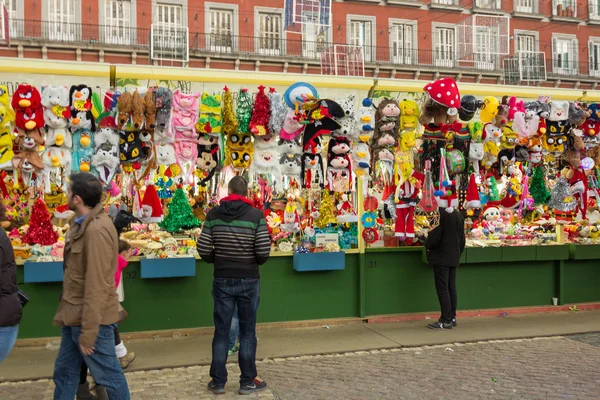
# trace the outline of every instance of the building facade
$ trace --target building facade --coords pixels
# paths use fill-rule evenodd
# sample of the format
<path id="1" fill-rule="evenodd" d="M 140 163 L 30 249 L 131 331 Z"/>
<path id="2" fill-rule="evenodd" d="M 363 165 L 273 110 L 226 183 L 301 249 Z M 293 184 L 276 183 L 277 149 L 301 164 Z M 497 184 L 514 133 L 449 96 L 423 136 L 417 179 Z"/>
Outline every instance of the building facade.
<path id="1" fill-rule="evenodd" d="M 364 76 L 429 80 L 441 75 L 454 77 L 462 82 L 501 83 L 565 88 L 596 89 L 600 76 L 600 0 L 397 0 L 289 0 L 287 9 L 283 0 L 224 0 L 218 1 L 190 0 L 0 0 L 6 8 L 2 21 L 0 56 L 7 57 L 146 65 L 181 66 L 200 68 L 317 74 L 334 72 L 324 67 L 323 54 L 340 48 L 336 60 L 345 60 L 347 49 L 360 49 L 364 67 Z"/>

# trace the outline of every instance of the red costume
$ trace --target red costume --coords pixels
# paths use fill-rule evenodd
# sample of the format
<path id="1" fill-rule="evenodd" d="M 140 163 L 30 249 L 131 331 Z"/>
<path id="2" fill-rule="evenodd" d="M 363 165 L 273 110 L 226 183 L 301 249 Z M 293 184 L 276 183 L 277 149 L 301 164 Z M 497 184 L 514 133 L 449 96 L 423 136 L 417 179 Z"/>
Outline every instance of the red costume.
<path id="1" fill-rule="evenodd" d="M 400 192 L 398 196 L 399 201 L 396 205 L 396 213 L 395 236 L 402 240 L 415 238 L 414 225 L 414 210 L 417 203 L 419 194 L 424 180 L 424 174 L 416 171 L 413 171 L 409 178 L 400 185 Z M 410 183 L 412 179 L 414 183 Z"/>

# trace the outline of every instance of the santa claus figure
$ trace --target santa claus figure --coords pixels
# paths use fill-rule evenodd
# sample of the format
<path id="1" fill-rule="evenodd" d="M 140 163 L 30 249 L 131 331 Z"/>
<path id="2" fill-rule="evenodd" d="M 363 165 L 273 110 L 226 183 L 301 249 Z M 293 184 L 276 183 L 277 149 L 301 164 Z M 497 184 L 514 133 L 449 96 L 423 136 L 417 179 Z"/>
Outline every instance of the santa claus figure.
<path id="1" fill-rule="evenodd" d="M 163 217 L 163 212 L 162 205 L 158 196 L 156 189 L 154 185 L 148 185 L 146 189 L 139 213 L 139 218 L 142 222 L 146 224 L 155 223 L 162 221 Z"/>
<path id="2" fill-rule="evenodd" d="M 491 232 L 495 232 L 498 227 L 499 229 L 502 225 L 500 206 L 497 202 L 490 202 L 486 204 L 486 205 L 481 214 L 481 225 L 487 229 Z"/>
<path id="3" fill-rule="evenodd" d="M 348 195 L 344 193 L 341 197 L 341 202 L 337 206 L 338 213 L 337 218 L 338 222 L 342 223 L 357 222 L 358 218 L 354 208 L 348 198 Z"/>
<path id="4" fill-rule="evenodd" d="M 298 211 L 297 213 L 296 206 L 291 202 L 289 202 L 285 209 L 284 215 L 283 222 L 280 226 L 280 229 L 284 232 L 290 232 L 295 233 L 299 231 L 300 229 Z"/>
<path id="5" fill-rule="evenodd" d="M 405 241 L 410 244 L 415 236 L 414 225 L 414 211 L 424 179 L 424 174 L 414 170 L 412 163 L 408 160 L 402 160 L 400 164 L 400 179 L 395 191 L 396 211 L 395 236 L 401 241 Z"/>
<path id="6" fill-rule="evenodd" d="M 583 169 L 579 168 L 573 172 L 571 177 L 569 181 L 570 187 L 570 191 L 573 195 L 577 201 L 577 205 L 575 210 L 575 214 L 581 211 L 582 219 L 586 220 L 586 213 L 588 198 L 588 179 Z"/>

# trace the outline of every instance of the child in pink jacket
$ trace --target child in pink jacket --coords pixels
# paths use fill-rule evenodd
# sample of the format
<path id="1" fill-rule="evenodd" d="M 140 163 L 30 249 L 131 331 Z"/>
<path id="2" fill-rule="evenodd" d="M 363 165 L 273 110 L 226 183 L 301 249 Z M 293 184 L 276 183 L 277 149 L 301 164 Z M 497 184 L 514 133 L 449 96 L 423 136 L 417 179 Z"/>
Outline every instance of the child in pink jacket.
<path id="1" fill-rule="evenodd" d="M 122 275 L 123 271 L 128 265 L 128 261 L 131 255 L 131 247 L 129 243 L 123 240 L 119 240 L 119 253 L 117 266 L 115 274 L 115 282 L 117 289 L 118 299 L 120 303 L 124 301 L 124 295 Z M 123 369 L 126 369 L 130 363 L 134 361 L 135 357 L 135 352 L 128 352 L 119 335 L 118 328 L 115 328 L 115 348 L 117 356 Z M 120 313 L 125 311 L 120 306 Z"/>

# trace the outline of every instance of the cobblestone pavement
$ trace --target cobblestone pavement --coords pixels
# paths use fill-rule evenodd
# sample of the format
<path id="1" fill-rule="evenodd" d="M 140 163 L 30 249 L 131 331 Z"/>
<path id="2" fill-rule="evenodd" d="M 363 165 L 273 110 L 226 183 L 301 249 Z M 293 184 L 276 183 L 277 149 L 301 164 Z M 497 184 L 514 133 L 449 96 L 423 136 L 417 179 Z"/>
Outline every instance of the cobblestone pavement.
<path id="1" fill-rule="evenodd" d="M 269 389 L 259 394 L 244 397 L 250 399 L 278 399 L 285 400 L 334 399 L 355 400 L 362 399 L 455 399 L 459 400 L 482 399 L 600 399 L 600 376 L 597 371 L 600 364 L 600 334 L 586 334 L 568 338 L 562 337 L 483 342 L 414 348 L 409 348 L 268 360 L 259 363 L 258 368 L 262 378 L 268 382 Z M 215 398 L 205 390 L 209 379 L 207 366 L 127 373 L 133 399 L 189 399 L 202 400 Z M 42 381 L 0 384 L 0 400 L 52 399 L 52 382 Z M 217 397 L 224 400 L 238 397 L 236 392 L 239 369 L 231 363 L 228 367 L 232 381 L 227 387 L 227 395 Z"/>

